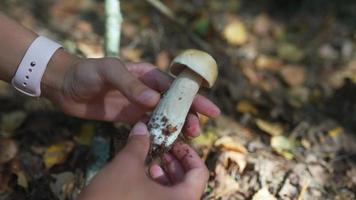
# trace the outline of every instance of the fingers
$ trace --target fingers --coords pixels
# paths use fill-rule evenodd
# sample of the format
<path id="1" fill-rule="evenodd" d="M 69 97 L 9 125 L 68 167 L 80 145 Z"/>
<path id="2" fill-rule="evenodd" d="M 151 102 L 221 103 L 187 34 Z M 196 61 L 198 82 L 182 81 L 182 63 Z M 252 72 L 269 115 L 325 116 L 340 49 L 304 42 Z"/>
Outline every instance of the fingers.
<path id="1" fill-rule="evenodd" d="M 149 173 L 152 179 L 159 183 L 163 185 L 171 185 L 171 182 L 169 178 L 162 168 L 157 164 L 152 164 L 149 169 Z"/>
<path id="2" fill-rule="evenodd" d="M 206 184 L 208 180 L 209 174 L 207 169 L 205 165 L 197 153 L 188 145 L 180 141 L 173 146 L 172 152 L 184 168 L 186 172 L 185 177 L 181 183 L 177 187 L 182 190 L 187 192 L 192 191 L 192 195 L 196 194 L 201 195 L 204 190 Z"/>
<path id="3" fill-rule="evenodd" d="M 146 63 L 128 63 L 127 65 L 130 71 L 137 75 L 138 78 L 144 83 L 150 87 L 158 91 L 162 92 L 167 90 L 171 84 L 174 79 L 166 74 L 157 69 L 153 65 Z M 217 117 L 220 113 L 220 109 L 216 105 L 206 98 L 201 95 L 197 94 L 193 102 L 192 109 L 193 111 L 198 112 L 209 117 Z"/>
<path id="4" fill-rule="evenodd" d="M 172 154 L 168 153 L 167 153 L 162 156 L 162 160 L 163 166 L 172 183 L 175 184 L 180 182 L 183 180 L 185 173 L 183 168 L 179 161 Z"/>
<path id="5" fill-rule="evenodd" d="M 146 108 L 153 108 L 158 102 L 160 98 L 159 93 L 143 84 L 139 79 L 131 74 L 126 68 L 124 64 L 120 60 L 112 58 L 105 58 L 103 63 L 105 66 L 99 68 L 102 75 L 104 79 L 114 86 L 114 87 L 120 91 L 131 101 Z"/>
<path id="6" fill-rule="evenodd" d="M 195 98 L 192 105 L 191 109 L 196 112 L 200 113 L 208 117 L 214 117 L 212 118 L 219 116 L 221 112 L 219 108 L 212 102 L 210 100 L 203 96 L 198 94 Z"/>
<path id="7" fill-rule="evenodd" d="M 201 129 L 200 131 L 199 119 L 197 115 L 192 113 L 189 113 L 186 119 L 186 121 L 183 127 L 183 132 L 185 136 L 189 139 L 195 138 L 195 137 L 199 136 Z"/>
<path id="8" fill-rule="evenodd" d="M 133 128 L 130 133 L 129 138 L 126 145 L 122 151 L 120 153 L 118 157 L 123 157 L 125 158 L 120 161 L 124 162 L 137 161 L 141 164 L 141 162 L 143 166 L 149 149 L 149 139 L 147 127 L 144 123 L 140 122 L 138 122 Z"/>

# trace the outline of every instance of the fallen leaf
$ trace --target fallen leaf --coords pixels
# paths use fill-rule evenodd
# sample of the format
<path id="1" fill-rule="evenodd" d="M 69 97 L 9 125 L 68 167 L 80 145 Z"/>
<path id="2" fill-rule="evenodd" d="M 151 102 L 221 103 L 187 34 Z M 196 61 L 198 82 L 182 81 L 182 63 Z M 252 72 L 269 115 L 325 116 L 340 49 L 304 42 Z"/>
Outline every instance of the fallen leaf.
<path id="1" fill-rule="evenodd" d="M 202 114 L 198 113 L 199 123 L 201 127 L 203 127 L 209 122 L 210 118 Z"/>
<path id="2" fill-rule="evenodd" d="M 142 53 L 143 53 L 141 49 L 130 48 L 128 47 L 124 47 L 123 49 L 122 47 L 121 53 L 122 57 L 127 60 L 133 62 L 137 62 L 141 61 L 141 59 Z"/>
<path id="3" fill-rule="evenodd" d="M 267 35 L 271 29 L 271 25 L 272 25 L 270 18 L 265 14 L 260 14 L 262 15 L 257 16 L 254 23 L 254 32 L 259 35 Z"/>
<path id="4" fill-rule="evenodd" d="M 241 101 L 240 100 L 236 106 L 236 111 L 242 113 L 246 113 L 255 114 L 253 115 L 257 114 L 258 111 L 256 107 L 248 101 L 244 100 Z"/>
<path id="5" fill-rule="evenodd" d="M 247 150 L 243 145 L 238 143 L 239 142 L 234 141 L 230 136 L 224 136 L 215 141 L 214 146 L 218 148 L 222 151 L 232 151 L 241 153 L 245 155 L 247 154 Z"/>
<path id="6" fill-rule="evenodd" d="M 72 150 L 74 146 L 74 143 L 71 141 L 63 141 L 65 142 L 58 143 L 48 147 L 45 152 L 43 156 L 43 161 L 45 165 L 46 169 L 48 169 L 54 166 L 55 165 L 64 163 L 66 160 L 68 155 Z"/>
<path id="7" fill-rule="evenodd" d="M 286 61 L 293 62 L 297 62 L 303 59 L 304 55 L 302 51 L 298 47 L 293 44 L 289 43 L 283 43 L 278 47 L 277 52 L 278 56 Z"/>
<path id="8" fill-rule="evenodd" d="M 63 173 L 51 175 L 54 179 L 54 181 L 50 183 L 50 188 L 53 193 L 54 194 L 61 200 L 69 199 L 71 196 L 71 195 L 75 188 L 75 175 L 71 172 L 61 172 Z"/>
<path id="9" fill-rule="evenodd" d="M 74 139 L 77 143 L 88 146 L 91 145 L 93 136 L 95 132 L 95 127 L 94 125 L 90 123 L 86 123 L 81 126 L 80 130 L 74 137 Z"/>
<path id="10" fill-rule="evenodd" d="M 16 155 L 18 151 L 18 147 L 15 141 L 11 139 L 0 139 L 0 165 L 8 162 L 12 160 Z"/>
<path id="11" fill-rule="evenodd" d="M 319 55 L 322 59 L 329 60 L 334 60 L 338 58 L 339 56 L 339 55 L 336 49 L 335 49 L 329 44 L 326 44 L 322 45 L 319 49 Z"/>
<path id="12" fill-rule="evenodd" d="M 303 138 L 301 141 L 302 146 L 307 149 L 310 149 L 311 148 L 311 144 L 309 140 L 308 142 L 308 140 Z"/>
<path id="13" fill-rule="evenodd" d="M 193 140 L 192 139 L 192 144 L 195 148 L 210 147 L 212 146 L 214 142 L 217 138 L 217 137 L 215 133 L 211 131 L 209 131 L 207 132 L 202 134 Z"/>
<path id="14" fill-rule="evenodd" d="M 12 173 L 16 174 L 17 178 L 17 184 L 23 187 L 24 188 L 28 188 L 28 183 L 25 171 L 23 169 L 19 160 L 16 159 L 11 162 L 10 167 Z"/>
<path id="15" fill-rule="evenodd" d="M 281 124 L 277 123 L 268 122 L 261 119 L 256 119 L 256 124 L 258 127 L 258 128 L 267 133 L 271 135 L 272 136 L 277 136 L 282 134 L 283 132 L 283 126 L 282 128 Z"/>
<path id="16" fill-rule="evenodd" d="M 265 188 L 261 188 L 258 192 L 256 192 L 252 198 L 252 200 L 277 200 L 277 198 L 272 195 L 269 191 L 267 187 L 263 187 Z"/>
<path id="17" fill-rule="evenodd" d="M 133 39 L 138 35 L 138 30 L 137 25 L 132 23 L 127 20 L 124 20 L 122 24 L 122 32 L 123 36 L 127 38 L 132 40 Z"/>
<path id="18" fill-rule="evenodd" d="M 292 106 L 296 108 L 300 108 L 304 105 L 310 101 L 311 97 L 310 98 L 311 94 L 310 93 L 309 88 L 305 87 L 301 86 L 303 87 L 296 86 L 298 87 L 293 87 L 287 90 L 287 102 Z"/>
<path id="19" fill-rule="evenodd" d="M 288 65 L 286 66 L 285 66 L 281 69 L 280 73 L 284 81 L 289 85 L 293 87 L 300 86 L 300 85 L 304 84 L 305 80 L 306 73 L 304 68 L 302 66 Z"/>
<path id="20" fill-rule="evenodd" d="M 281 60 L 280 60 L 276 58 L 264 55 L 260 55 L 256 60 L 256 65 L 257 69 L 262 70 L 266 70 L 275 72 L 276 71 L 280 70 L 282 64 Z"/>
<path id="21" fill-rule="evenodd" d="M 248 38 L 248 34 L 245 26 L 242 22 L 236 19 L 234 20 L 233 20 L 229 23 L 226 26 L 223 31 L 223 34 L 225 38 L 230 45 L 241 45 L 247 42 Z"/>
<path id="22" fill-rule="evenodd" d="M 278 136 L 273 136 L 271 139 L 271 146 L 273 149 L 273 150 L 284 157 L 289 160 L 293 159 L 294 156 L 292 152 L 295 148 L 294 142 L 284 136 L 280 135 L 276 135 Z"/>
<path id="23" fill-rule="evenodd" d="M 77 42 L 76 44 L 78 49 L 82 52 L 83 52 L 86 57 L 91 58 L 102 58 L 104 55 L 104 51 L 100 44 L 93 43 Z"/>
<path id="24" fill-rule="evenodd" d="M 1 136 L 6 137 L 10 137 L 16 129 L 20 127 L 25 120 L 28 114 L 22 111 L 12 111 L 14 112 L 8 113 L 2 116 L 1 125 Z"/>
<path id="25" fill-rule="evenodd" d="M 156 58 L 155 65 L 162 71 L 166 72 L 169 66 L 171 60 L 170 55 L 168 51 L 161 51 L 157 56 Z"/>
<path id="26" fill-rule="evenodd" d="M 337 127 L 333 129 L 328 131 L 328 135 L 333 138 L 335 138 L 339 137 L 339 135 L 343 132 L 343 128 L 341 127 Z"/>

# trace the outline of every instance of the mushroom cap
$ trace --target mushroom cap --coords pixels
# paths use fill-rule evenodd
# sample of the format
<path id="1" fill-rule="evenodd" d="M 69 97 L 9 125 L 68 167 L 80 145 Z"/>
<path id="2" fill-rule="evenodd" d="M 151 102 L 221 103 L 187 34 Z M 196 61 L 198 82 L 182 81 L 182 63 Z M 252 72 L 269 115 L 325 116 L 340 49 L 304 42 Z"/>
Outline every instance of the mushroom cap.
<path id="1" fill-rule="evenodd" d="M 174 76 L 178 76 L 186 67 L 198 74 L 204 79 L 202 86 L 211 88 L 214 84 L 217 78 L 218 72 L 217 64 L 213 57 L 207 53 L 206 52 L 194 49 L 188 49 L 179 54 L 171 63 L 170 68 L 170 73 Z"/>

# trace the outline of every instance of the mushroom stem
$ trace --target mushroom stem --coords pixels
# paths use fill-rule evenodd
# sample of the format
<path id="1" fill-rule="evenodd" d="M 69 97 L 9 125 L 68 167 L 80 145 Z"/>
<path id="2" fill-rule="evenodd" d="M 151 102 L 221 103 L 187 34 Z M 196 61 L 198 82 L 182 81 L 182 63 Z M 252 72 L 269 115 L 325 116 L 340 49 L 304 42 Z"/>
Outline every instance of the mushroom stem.
<path id="1" fill-rule="evenodd" d="M 159 155 L 164 152 L 168 151 L 171 146 L 177 138 L 184 124 L 185 120 L 195 96 L 199 89 L 202 79 L 199 75 L 189 69 L 184 69 L 174 81 L 168 90 L 164 95 L 160 101 L 158 105 L 154 111 L 148 124 L 148 128 L 150 133 L 151 139 L 151 156 L 155 157 Z"/>

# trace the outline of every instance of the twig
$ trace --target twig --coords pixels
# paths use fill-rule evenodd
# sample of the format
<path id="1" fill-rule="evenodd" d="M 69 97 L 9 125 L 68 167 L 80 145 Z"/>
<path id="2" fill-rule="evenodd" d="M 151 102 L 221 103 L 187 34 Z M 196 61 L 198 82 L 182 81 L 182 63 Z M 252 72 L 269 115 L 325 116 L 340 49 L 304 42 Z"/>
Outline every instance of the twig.
<path id="1" fill-rule="evenodd" d="M 120 0 L 106 0 L 105 3 L 105 55 L 109 57 L 118 57 L 119 55 L 120 40 L 122 17 L 120 7 Z M 92 148 L 92 152 L 94 159 L 93 163 L 89 165 L 86 171 L 85 180 L 86 186 L 96 174 L 106 163 L 109 157 L 109 143 L 110 145 L 109 139 L 102 137 L 104 136 L 97 135 L 93 137 Z"/>
<path id="2" fill-rule="evenodd" d="M 113 57 L 118 57 L 119 53 L 120 39 L 121 31 L 122 15 L 120 9 L 120 1 L 118 0 L 106 0 L 105 3 L 105 29 L 106 27 L 105 34 L 105 52 L 106 56 Z"/>
<path id="3" fill-rule="evenodd" d="M 187 25 L 183 23 L 183 22 L 179 20 L 172 10 L 168 8 L 168 7 L 158 0 L 146 0 L 148 3 L 156 9 L 162 14 L 178 25 L 179 28 L 183 30 L 192 41 L 201 48 L 206 51 L 210 53 L 212 53 L 212 47 L 206 42 L 194 33 L 191 31 L 187 29 Z"/>

